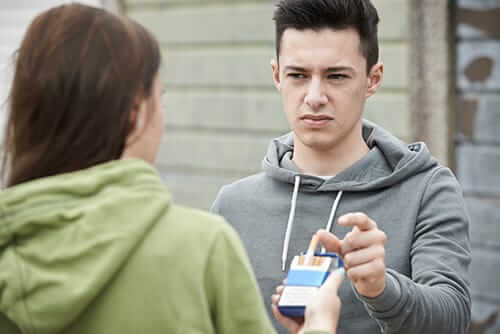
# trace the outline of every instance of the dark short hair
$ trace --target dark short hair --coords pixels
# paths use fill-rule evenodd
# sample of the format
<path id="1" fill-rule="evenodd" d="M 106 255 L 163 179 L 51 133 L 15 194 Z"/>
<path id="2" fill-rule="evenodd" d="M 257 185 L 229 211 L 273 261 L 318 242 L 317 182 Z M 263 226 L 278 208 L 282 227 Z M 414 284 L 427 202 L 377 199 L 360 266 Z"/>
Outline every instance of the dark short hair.
<path id="1" fill-rule="evenodd" d="M 3 174 L 9 186 L 42 177 L 84 169 L 101 163 L 120 158 L 125 147 L 126 138 L 133 129 L 130 113 L 137 98 L 147 98 L 151 96 L 154 79 L 159 71 L 161 56 L 158 43 L 144 27 L 130 19 L 112 14 L 104 10 L 79 4 L 70 4 L 53 8 L 37 16 L 30 25 L 15 56 L 15 70 L 8 101 L 8 119 L 4 143 Z"/>
<path id="2" fill-rule="evenodd" d="M 281 0 L 276 7 L 273 18 L 275 22 L 276 30 L 276 52 L 279 59 L 282 36 L 286 29 L 291 28 L 299 30 L 303 30 L 307 29 L 318 30 L 329 28 L 335 30 L 353 28 L 359 33 L 361 44 L 361 52 L 367 61 L 367 73 L 375 63 L 377 63 L 379 55 L 377 31 L 377 26 L 379 19 L 376 9 L 369 0 Z"/>

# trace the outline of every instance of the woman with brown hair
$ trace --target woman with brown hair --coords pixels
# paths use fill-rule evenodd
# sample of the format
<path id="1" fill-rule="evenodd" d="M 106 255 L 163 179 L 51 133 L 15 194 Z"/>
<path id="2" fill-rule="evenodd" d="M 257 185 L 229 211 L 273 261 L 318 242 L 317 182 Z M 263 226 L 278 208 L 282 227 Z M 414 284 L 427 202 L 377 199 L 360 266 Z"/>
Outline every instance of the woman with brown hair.
<path id="1" fill-rule="evenodd" d="M 163 88 L 159 76 L 161 57 L 159 46 L 151 34 L 136 22 L 95 8 L 73 4 L 50 9 L 39 16 L 31 23 L 17 54 L 14 78 L 9 99 L 9 114 L 4 145 L 3 172 L 7 188 L 0 193 L 0 330 L 2 334 L 19 333 L 272 333 L 247 257 L 235 232 L 219 217 L 173 204 L 157 172 L 152 165 L 156 157 L 163 129 L 161 98 Z M 316 329 L 334 332 L 340 305 L 338 299 L 331 298 L 341 281 L 340 274 L 333 275 L 308 311 L 305 324 L 300 331 Z"/>

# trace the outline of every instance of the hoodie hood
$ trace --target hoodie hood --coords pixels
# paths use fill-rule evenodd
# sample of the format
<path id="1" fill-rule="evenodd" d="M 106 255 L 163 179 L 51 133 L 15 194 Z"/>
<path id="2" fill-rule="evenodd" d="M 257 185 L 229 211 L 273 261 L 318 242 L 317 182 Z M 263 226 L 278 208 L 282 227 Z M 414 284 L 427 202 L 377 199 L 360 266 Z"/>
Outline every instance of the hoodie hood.
<path id="1" fill-rule="evenodd" d="M 431 155 L 425 144 L 421 142 L 407 145 L 382 128 L 367 120 L 363 120 L 362 130 L 363 138 L 371 150 L 364 157 L 334 177 L 327 180 L 315 176 L 304 174 L 298 169 L 292 161 L 294 144 L 292 132 L 271 141 L 265 158 L 262 163 L 262 168 L 267 175 L 282 182 L 294 184 L 296 175 L 300 176 L 300 190 L 305 191 L 360 191 L 375 190 L 391 186 L 412 176 L 435 167 L 438 163 Z"/>
<path id="2" fill-rule="evenodd" d="M 18 325 L 23 333 L 54 333 L 62 330 L 76 319 L 108 284 L 168 207 L 169 197 L 158 174 L 152 166 L 140 160 L 122 160 L 111 162 L 81 171 L 44 178 L 18 185 L 3 191 L 0 195 L 0 310 Z"/>

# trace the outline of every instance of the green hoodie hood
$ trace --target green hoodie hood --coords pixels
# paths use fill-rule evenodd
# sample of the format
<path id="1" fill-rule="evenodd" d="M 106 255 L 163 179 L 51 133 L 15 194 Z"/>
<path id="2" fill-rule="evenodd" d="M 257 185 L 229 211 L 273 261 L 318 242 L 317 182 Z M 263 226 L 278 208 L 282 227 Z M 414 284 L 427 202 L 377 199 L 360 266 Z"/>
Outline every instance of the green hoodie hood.
<path id="1" fill-rule="evenodd" d="M 40 179 L 3 190 L 0 197 L 0 312 L 5 314 L 26 333 L 53 333 L 62 330 L 74 321 L 107 285 L 141 241 L 167 209 L 170 200 L 160 177 L 152 166 L 139 160 L 121 160 L 107 163 L 86 170 Z"/>

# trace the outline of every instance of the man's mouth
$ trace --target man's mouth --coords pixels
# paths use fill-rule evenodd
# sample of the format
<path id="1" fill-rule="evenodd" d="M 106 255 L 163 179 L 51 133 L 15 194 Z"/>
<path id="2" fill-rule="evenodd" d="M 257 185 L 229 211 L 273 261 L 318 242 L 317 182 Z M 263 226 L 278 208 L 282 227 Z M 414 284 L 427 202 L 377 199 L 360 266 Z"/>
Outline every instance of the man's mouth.
<path id="1" fill-rule="evenodd" d="M 307 125 L 315 127 L 320 127 L 326 125 L 329 121 L 333 120 L 333 117 L 326 115 L 305 115 L 300 118 L 300 120 L 304 121 Z"/>

